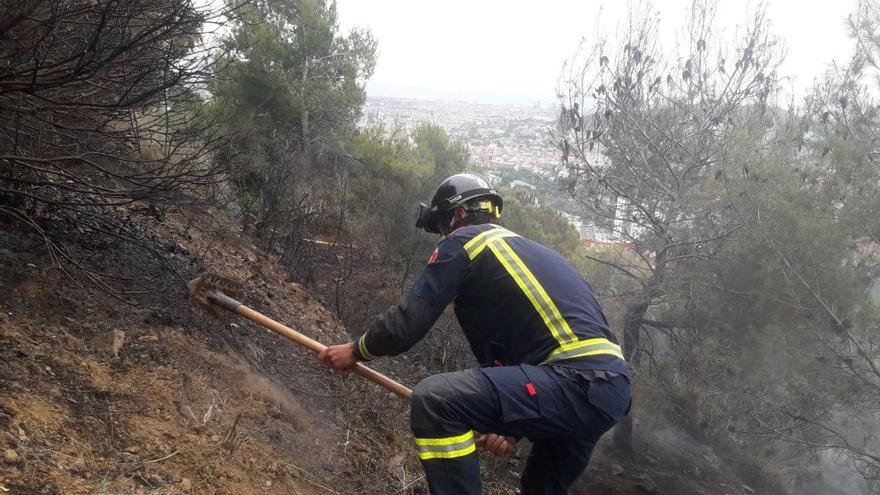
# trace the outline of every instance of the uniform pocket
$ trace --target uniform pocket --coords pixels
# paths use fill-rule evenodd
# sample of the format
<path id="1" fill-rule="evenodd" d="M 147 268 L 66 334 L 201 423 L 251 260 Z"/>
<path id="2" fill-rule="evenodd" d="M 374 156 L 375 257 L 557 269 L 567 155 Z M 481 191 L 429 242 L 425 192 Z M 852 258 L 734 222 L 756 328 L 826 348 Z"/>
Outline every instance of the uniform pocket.
<path id="1" fill-rule="evenodd" d="M 537 399 L 535 394 L 530 393 L 530 386 L 534 387 L 530 379 L 520 366 L 505 366 L 497 367 L 482 368 L 481 372 L 489 379 L 496 391 L 500 407 L 501 417 L 505 423 L 532 419 L 541 417 Z"/>
<path id="2" fill-rule="evenodd" d="M 531 390 L 527 390 L 536 399 L 539 412 L 543 418 L 554 419 L 560 415 L 561 410 L 557 397 L 563 395 L 562 388 L 555 373 L 547 367 L 524 364 L 521 367 L 531 383 Z"/>
<path id="3" fill-rule="evenodd" d="M 555 421 L 561 414 L 556 395 L 561 393 L 559 384 L 545 367 L 524 364 L 519 366 L 509 366 L 482 368 L 481 370 L 494 386 L 497 394 L 501 412 L 501 419 L 506 423 L 540 418 Z"/>
<path id="4" fill-rule="evenodd" d="M 609 381 L 599 379 L 589 382 L 589 386 L 587 394 L 589 402 L 610 419 L 618 421 L 624 417 L 629 411 L 631 399 L 630 394 L 630 385 L 627 379 L 623 376 L 618 376 Z"/>

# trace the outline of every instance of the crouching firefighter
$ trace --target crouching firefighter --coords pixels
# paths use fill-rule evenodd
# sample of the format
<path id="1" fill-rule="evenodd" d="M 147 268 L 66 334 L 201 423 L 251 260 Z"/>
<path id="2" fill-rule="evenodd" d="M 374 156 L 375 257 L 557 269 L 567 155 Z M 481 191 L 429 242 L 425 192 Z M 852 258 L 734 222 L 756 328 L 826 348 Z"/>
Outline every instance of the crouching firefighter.
<path id="1" fill-rule="evenodd" d="M 423 203 L 416 226 L 442 237 L 414 286 L 367 332 L 354 342 L 329 347 L 319 356 L 331 369 L 349 369 L 354 363 L 402 353 L 422 339 L 450 302 L 481 368 L 429 376 L 415 387 L 411 403 L 411 428 L 432 495 L 481 494 L 477 446 L 501 456 L 515 451 L 517 439 L 526 438 L 533 444 L 520 480 L 522 495 L 565 494 L 586 467 L 598 438 L 629 412 L 630 401 L 629 369 L 590 286 L 559 253 L 499 226 L 503 198 L 478 174 L 466 173 L 451 176 L 440 184 L 429 207 Z"/>

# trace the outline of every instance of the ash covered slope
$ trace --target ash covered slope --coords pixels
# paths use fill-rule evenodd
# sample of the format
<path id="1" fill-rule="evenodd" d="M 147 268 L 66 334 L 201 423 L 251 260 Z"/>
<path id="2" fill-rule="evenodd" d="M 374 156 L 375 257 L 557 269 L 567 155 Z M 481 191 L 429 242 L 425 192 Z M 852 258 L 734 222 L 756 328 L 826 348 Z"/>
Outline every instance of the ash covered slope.
<path id="1" fill-rule="evenodd" d="M 247 303 L 323 342 L 342 342 L 348 337 L 333 316 L 300 286 L 285 282 L 277 265 L 239 237 L 226 236 L 222 241 L 196 228 L 182 215 L 167 215 L 162 222 L 146 217 L 140 218 L 155 256 L 145 249 L 94 234 L 83 234 L 71 243 L 71 253 L 101 273 L 110 273 L 119 278 L 105 280 L 137 306 L 126 304 L 92 286 L 80 287 L 57 268 L 35 237 L 6 224 L 0 246 L 0 452 L 0 485 L 11 493 L 219 493 L 385 493 L 374 478 L 417 478 L 415 461 L 406 455 L 402 434 L 383 428 L 387 417 L 402 416 L 406 405 L 356 378 L 333 376 L 307 352 L 242 320 L 216 321 L 197 314 L 186 298 L 184 281 L 208 266 L 247 282 Z"/>
<path id="2" fill-rule="evenodd" d="M 408 407 L 404 402 L 358 377 L 330 374 L 309 352 L 241 319 L 219 321 L 205 317 L 191 305 L 185 293 L 185 281 L 209 269 L 246 282 L 245 303 L 324 343 L 349 340 L 344 328 L 314 295 L 285 279 L 283 269 L 241 235 L 213 234 L 210 221 L 179 211 L 157 218 L 131 211 L 147 243 L 138 247 L 95 233 L 79 233 L 66 244 L 71 256 L 97 272 L 114 276 L 104 279 L 128 304 L 88 284 L 78 285 L 83 272 L 72 271 L 74 281 L 55 265 L 38 238 L 14 225 L 0 225 L 0 346 L 0 485 L 10 493 L 119 494 L 333 494 L 427 494 L 408 435 Z M 641 449 L 629 459 L 602 445 L 573 494 L 712 493 L 748 494 L 750 489 L 704 446 L 695 443 L 690 451 L 659 437 L 637 439 Z M 486 494 L 514 494 L 525 454 L 517 460 L 484 457 L 484 487 Z M 411 386 L 425 373 L 401 358 L 375 364 L 384 372 Z M 367 275 L 359 284 L 364 293 L 381 293 L 381 281 Z M 230 232 L 229 224 L 216 226 L 216 232 Z"/>

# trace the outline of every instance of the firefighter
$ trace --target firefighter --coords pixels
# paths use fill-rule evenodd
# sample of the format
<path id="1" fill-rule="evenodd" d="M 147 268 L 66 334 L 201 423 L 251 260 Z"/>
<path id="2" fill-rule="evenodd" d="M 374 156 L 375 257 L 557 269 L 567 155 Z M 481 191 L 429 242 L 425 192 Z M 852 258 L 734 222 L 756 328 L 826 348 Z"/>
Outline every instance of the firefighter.
<path id="1" fill-rule="evenodd" d="M 515 452 L 518 439 L 527 438 L 532 446 L 521 479 L 522 495 L 565 494 L 586 467 L 598 438 L 629 412 L 630 400 L 629 371 L 618 344 L 588 283 L 559 253 L 504 228 L 499 224 L 503 200 L 481 175 L 466 172 L 447 178 L 438 188 L 429 206 L 422 204 L 416 227 L 442 236 L 426 267 L 409 291 L 371 329 L 351 343 L 328 347 L 319 358 L 334 370 L 345 370 L 357 363 L 404 352 L 422 339 L 450 302 L 480 367 L 472 369 L 430 376 L 416 385 L 411 402 L 411 429 L 432 495 L 481 494 L 477 446 L 501 456 Z"/>

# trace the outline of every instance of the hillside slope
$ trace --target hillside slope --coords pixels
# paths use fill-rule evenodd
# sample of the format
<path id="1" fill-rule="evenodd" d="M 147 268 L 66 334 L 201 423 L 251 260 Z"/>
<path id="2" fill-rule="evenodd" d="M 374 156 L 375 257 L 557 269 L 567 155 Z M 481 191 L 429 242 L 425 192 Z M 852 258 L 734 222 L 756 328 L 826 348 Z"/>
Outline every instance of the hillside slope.
<path id="1" fill-rule="evenodd" d="M 0 448 L 0 484 L 11 493 L 384 493 L 369 487 L 371 475 L 397 469 L 404 479 L 415 479 L 416 462 L 404 456 L 383 455 L 388 448 L 405 453 L 385 432 L 364 426 L 384 414 L 404 414 L 405 404 L 345 376 L 333 376 L 305 351 L 242 321 L 216 321 L 199 314 L 186 299 L 183 282 L 209 265 L 247 282 L 247 302 L 319 340 L 339 343 L 347 338 L 335 318 L 298 285 L 283 282 L 278 266 L 236 237 L 218 243 L 174 216 L 158 221 L 143 217 L 144 226 L 156 230 L 152 248 L 161 249 L 161 260 L 134 246 L 111 242 L 99 236 L 85 236 L 70 249 L 97 268 L 118 277 L 112 285 L 133 293 L 123 296 L 139 305 L 126 304 L 88 285 L 83 288 L 60 271 L 27 231 L 4 236 L 0 248 L 0 271 L 2 275 L 0 331 Z M 376 398 L 384 401 L 381 414 L 366 410 Z M 349 395 L 365 394 L 365 402 Z"/>
<path id="2" fill-rule="evenodd" d="M 201 314 L 187 301 L 184 282 L 208 268 L 246 282 L 246 303 L 325 343 L 343 342 L 350 338 L 336 319 L 309 291 L 285 280 L 282 268 L 239 235 L 214 236 L 209 215 L 178 212 L 157 218 L 134 210 L 129 212 L 146 232 L 147 245 L 136 246 L 96 234 L 80 233 L 69 242 L 70 255 L 88 263 L 97 273 L 114 274 L 107 282 L 122 294 L 123 301 L 88 284 L 82 284 L 55 266 L 37 238 L 8 224 L 0 241 L 0 430 L 0 489 L 16 494 L 162 494 L 169 493 L 228 494 L 359 494 L 426 493 L 422 475 L 408 438 L 407 404 L 357 377 L 330 374 L 310 353 L 242 320 L 217 321 Z M 575 493 L 730 493 L 750 493 L 708 449 L 675 447 L 663 453 L 663 438 L 641 440 L 642 450 L 634 459 L 619 459 L 604 445 Z M 514 493 L 522 459 L 486 459 L 486 493 Z M 412 387 L 420 371 L 408 369 L 404 358 L 376 364 L 382 370 Z"/>

